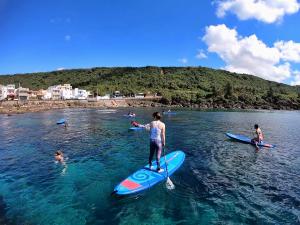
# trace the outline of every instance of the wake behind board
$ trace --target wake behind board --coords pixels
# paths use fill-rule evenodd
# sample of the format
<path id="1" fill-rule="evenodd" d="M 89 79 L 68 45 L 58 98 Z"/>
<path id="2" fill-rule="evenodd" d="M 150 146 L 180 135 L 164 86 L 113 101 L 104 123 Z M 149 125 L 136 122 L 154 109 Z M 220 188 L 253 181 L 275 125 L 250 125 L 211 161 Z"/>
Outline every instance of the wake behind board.
<path id="1" fill-rule="evenodd" d="M 64 124 L 65 123 L 65 119 L 61 119 L 56 122 L 57 125 Z"/>
<path id="2" fill-rule="evenodd" d="M 151 171 L 148 165 L 134 173 L 124 180 L 119 184 L 115 187 L 114 192 L 118 195 L 125 195 L 137 193 L 145 190 L 150 188 L 156 184 L 162 181 L 167 179 L 166 164 L 163 156 L 160 161 L 161 167 L 165 170 L 159 174 L 156 170 L 156 161 L 152 161 L 152 169 Z M 180 150 L 169 153 L 166 157 L 167 162 L 169 177 L 181 166 L 184 161 L 185 157 L 185 153 Z"/>
<path id="3" fill-rule="evenodd" d="M 230 138 L 235 139 L 233 140 L 238 140 L 238 141 L 254 145 L 256 144 L 250 141 L 252 140 L 250 138 L 243 135 L 237 135 L 229 133 L 226 133 L 226 135 Z M 267 143 L 261 142 L 262 143 L 258 143 L 259 148 L 260 147 L 264 147 L 273 148 L 276 146 L 274 145 L 272 145 Z"/>

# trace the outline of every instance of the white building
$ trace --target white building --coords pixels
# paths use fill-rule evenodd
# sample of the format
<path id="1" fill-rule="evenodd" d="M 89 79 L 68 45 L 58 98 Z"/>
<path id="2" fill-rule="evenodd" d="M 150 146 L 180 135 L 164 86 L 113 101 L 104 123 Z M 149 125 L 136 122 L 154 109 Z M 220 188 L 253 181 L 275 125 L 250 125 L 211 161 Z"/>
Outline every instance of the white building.
<path id="1" fill-rule="evenodd" d="M 27 101 L 29 98 L 29 88 L 27 88 L 19 87 L 16 92 L 16 97 L 17 95 L 18 100 L 25 101 Z"/>
<path id="2" fill-rule="evenodd" d="M 0 101 L 6 99 L 7 98 L 8 90 L 7 92 L 7 87 L 3 85 L 0 85 Z"/>
<path id="3" fill-rule="evenodd" d="M 43 96 L 42 99 L 45 100 L 51 100 L 52 94 L 53 93 L 49 91 L 49 87 L 47 90 L 43 90 L 42 95 Z"/>
<path id="4" fill-rule="evenodd" d="M 5 87 L 7 87 L 7 96 L 8 100 L 9 98 L 14 100 L 16 96 L 16 92 L 15 85 L 13 84 L 9 84 Z"/>
<path id="5" fill-rule="evenodd" d="M 73 97 L 76 99 L 81 99 L 79 100 L 86 99 L 87 99 L 89 94 L 89 92 L 85 90 L 76 88 L 74 89 L 73 90 Z"/>
<path id="6" fill-rule="evenodd" d="M 72 89 L 72 86 L 69 84 L 66 84 L 62 85 L 57 85 L 48 87 L 47 91 L 44 93 L 43 98 L 45 100 L 60 100 L 79 99 L 87 99 L 90 94 L 90 92 L 82 89 L 77 89 L 79 88 Z"/>
<path id="7" fill-rule="evenodd" d="M 137 93 L 139 94 L 135 94 L 134 97 L 137 98 L 144 98 L 145 96 L 145 94 L 143 93 Z"/>
<path id="8" fill-rule="evenodd" d="M 72 90 L 72 86 L 69 84 L 63 84 L 65 85 L 61 85 L 59 86 L 61 95 L 61 99 L 65 100 L 69 99 L 73 99 L 74 98 Z"/>
<path id="9" fill-rule="evenodd" d="M 110 99 L 110 94 L 107 94 L 103 96 L 97 96 L 96 99 L 99 100 L 106 99 Z"/>
<path id="10" fill-rule="evenodd" d="M 54 85 L 56 86 L 52 86 L 48 87 L 46 96 L 44 96 L 44 99 L 59 100 L 61 100 L 60 88 L 59 86 L 61 85 Z"/>
<path id="11" fill-rule="evenodd" d="M 44 96 L 44 99 L 59 100 L 63 100 L 72 99 L 74 98 L 72 88 L 73 87 L 69 84 L 65 84 L 63 85 L 57 85 L 48 87 L 47 92 Z"/>

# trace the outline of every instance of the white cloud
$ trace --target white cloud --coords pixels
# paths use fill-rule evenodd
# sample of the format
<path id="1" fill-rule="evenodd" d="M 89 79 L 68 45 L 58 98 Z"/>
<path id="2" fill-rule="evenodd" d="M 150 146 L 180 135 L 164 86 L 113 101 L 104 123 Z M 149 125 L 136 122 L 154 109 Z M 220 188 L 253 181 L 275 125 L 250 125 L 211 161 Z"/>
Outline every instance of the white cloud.
<path id="1" fill-rule="evenodd" d="M 64 69 L 66 68 L 61 67 L 56 69 L 58 71 L 66 70 Z"/>
<path id="2" fill-rule="evenodd" d="M 300 43 L 296 43 L 292 41 L 285 42 L 281 41 L 279 41 L 274 44 L 274 45 L 281 53 L 281 58 L 286 61 L 290 61 L 298 63 L 300 62 Z"/>
<path id="3" fill-rule="evenodd" d="M 297 13 L 299 11 L 300 5 L 297 0 L 225 0 L 221 1 L 217 1 L 218 6 L 217 11 L 217 17 L 224 17 L 228 11 L 234 14 L 241 20 L 255 19 L 267 23 L 272 23 L 280 21 L 285 15 Z"/>
<path id="4" fill-rule="evenodd" d="M 196 56 L 197 59 L 202 59 L 207 58 L 207 56 L 204 51 L 205 50 L 200 49 L 202 50 L 198 50 L 198 52 Z"/>
<path id="5" fill-rule="evenodd" d="M 188 59 L 186 58 L 182 58 L 180 59 L 177 60 L 181 63 L 184 64 L 188 63 Z"/>
<path id="6" fill-rule="evenodd" d="M 66 40 L 64 41 L 70 41 L 71 40 L 71 36 L 69 35 L 65 35 L 64 39 Z"/>
<path id="7" fill-rule="evenodd" d="M 287 80 L 291 75 L 291 66 L 289 61 L 298 61 L 299 51 L 297 55 L 293 52 L 297 51 L 299 44 L 291 41 L 287 42 L 280 41 L 275 43 L 273 47 L 268 47 L 264 42 L 260 40 L 254 35 L 246 37 L 239 36 L 236 30 L 228 28 L 225 24 L 206 27 L 206 32 L 202 40 L 207 44 L 209 52 L 217 53 L 226 64 L 225 69 L 234 72 L 252 74 L 263 78 L 269 80 L 280 82 Z"/>
<path id="8" fill-rule="evenodd" d="M 291 85 L 300 85 L 300 71 L 293 71 L 293 73 L 294 77 L 292 83 L 291 81 Z"/>

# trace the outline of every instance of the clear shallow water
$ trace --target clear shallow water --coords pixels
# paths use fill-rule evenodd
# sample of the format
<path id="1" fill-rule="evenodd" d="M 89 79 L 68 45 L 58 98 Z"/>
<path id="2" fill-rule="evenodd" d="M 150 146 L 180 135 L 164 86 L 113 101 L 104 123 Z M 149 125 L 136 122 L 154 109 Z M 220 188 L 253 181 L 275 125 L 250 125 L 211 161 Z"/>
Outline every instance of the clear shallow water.
<path id="1" fill-rule="evenodd" d="M 147 163 L 148 153 L 148 134 L 144 131 L 133 132 L 128 130 L 130 120 L 123 117 L 127 110 L 107 111 L 92 109 L 71 109 L 57 111 L 17 115 L 10 117 L 0 114 L 0 224 L 127 224 L 300 224 L 300 149 L 299 144 L 300 112 L 217 112 L 183 111 L 174 116 L 165 116 L 164 121 L 167 126 L 167 144 L 170 149 L 182 149 L 186 154 L 186 159 L 183 165 L 171 178 L 177 189 L 168 192 L 163 182 L 139 196 L 121 198 L 109 196 L 116 184 Z M 257 153 L 252 146 L 228 140 L 224 133 L 229 132 L 250 135 L 253 123 L 260 123 L 267 141 L 278 146 L 274 149 L 263 149 Z M 66 168 L 54 163 L 53 153 L 60 148 L 68 158 Z M 149 122 L 153 109 L 136 109 L 137 120 L 141 122 Z M 70 124 L 67 129 L 54 123 L 61 118 L 66 118 Z"/>

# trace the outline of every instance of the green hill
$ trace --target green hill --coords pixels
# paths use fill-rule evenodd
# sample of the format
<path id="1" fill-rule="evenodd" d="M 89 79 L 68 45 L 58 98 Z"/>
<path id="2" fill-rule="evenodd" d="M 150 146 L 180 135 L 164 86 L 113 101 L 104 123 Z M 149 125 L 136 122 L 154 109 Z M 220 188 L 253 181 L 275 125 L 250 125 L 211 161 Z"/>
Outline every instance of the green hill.
<path id="1" fill-rule="evenodd" d="M 28 87 L 34 90 L 45 89 L 49 86 L 58 84 L 69 83 L 74 87 L 83 88 L 102 94 L 109 93 L 118 90 L 127 95 L 140 92 L 148 93 L 157 93 L 163 96 L 162 103 L 169 104 L 194 105 L 223 105 L 227 108 L 235 105 L 252 106 L 255 108 L 263 108 L 267 105 L 273 108 L 290 108 L 299 109 L 300 101 L 300 87 L 273 82 L 249 75 L 232 73 L 227 71 L 200 67 L 143 67 L 139 68 L 127 67 L 105 68 L 77 69 L 38 73 L 26 74 L 6 75 L 0 76 L 0 84 L 19 83 L 24 87 Z"/>

